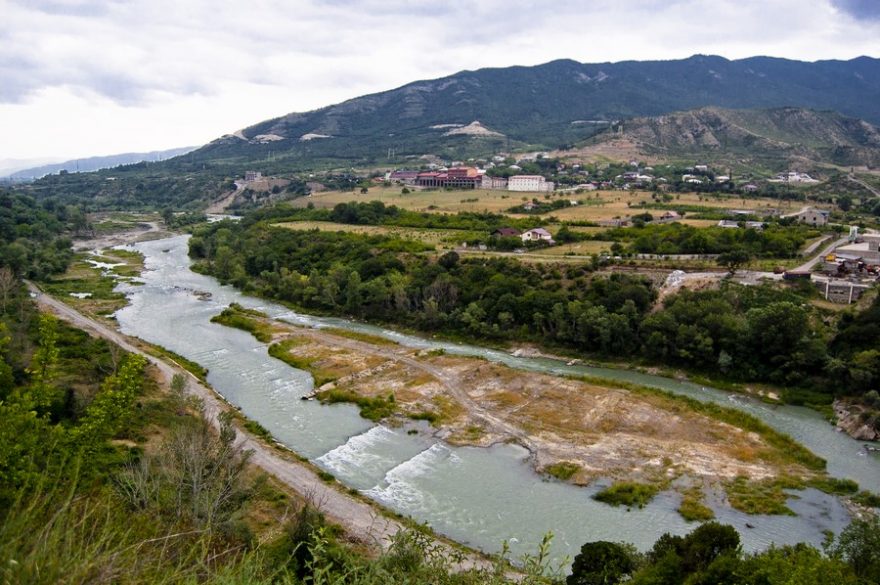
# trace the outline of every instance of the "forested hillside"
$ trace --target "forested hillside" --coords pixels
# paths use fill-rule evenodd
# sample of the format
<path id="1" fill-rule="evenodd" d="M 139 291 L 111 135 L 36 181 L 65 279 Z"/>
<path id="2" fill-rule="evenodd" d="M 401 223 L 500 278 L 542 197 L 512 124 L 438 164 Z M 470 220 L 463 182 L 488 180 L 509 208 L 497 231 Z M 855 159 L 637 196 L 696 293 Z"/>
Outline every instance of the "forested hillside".
<path id="1" fill-rule="evenodd" d="M 847 61 L 823 61 L 811 63 L 761 57 L 731 61 L 720 57 L 699 55 L 682 60 L 584 64 L 566 59 L 532 67 L 492 68 L 461 72 L 438 80 L 417 81 L 397 89 L 361 97 L 310 112 L 296 113 L 263 122 L 219 139 L 188 156 L 205 161 L 228 161 L 287 160 L 289 165 L 301 166 L 306 162 L 358 161 L 364 163 L 385 158 L 390 148 L 399 157 L 432 153 L 453 158 L 507 149 L 508 140 L 516 147 L 554 148 L 579 142 L 608 126 L 608 122 L 640 116 L 653 116 L 708 106 L 731 108 L 767 108 L 791 106 L 833 111 L 880 124 L 880 61 L 865 57 Z M 482 123 L 480 129 L 470 126 L 475 121 Z"/>

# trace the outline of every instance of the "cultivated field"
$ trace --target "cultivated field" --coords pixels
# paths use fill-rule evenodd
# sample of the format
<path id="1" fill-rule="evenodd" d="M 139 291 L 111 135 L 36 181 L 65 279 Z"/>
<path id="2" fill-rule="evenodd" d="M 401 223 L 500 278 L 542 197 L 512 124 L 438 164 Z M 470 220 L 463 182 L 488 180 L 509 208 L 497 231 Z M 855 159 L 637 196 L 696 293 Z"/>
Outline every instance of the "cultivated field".
<path id="1" fill-rule="evenodd" d="M 407 194 L 401 194 L 401 186 L 389 187 L 373 186 L 367 193 L 330 191 L 318 193 L 293 201 L 295 206 L 303 207 L 310 203 L 317 207 L 331 208 L 341 202 L 358 201 L 365 202 L 377 200 L 409 210 L 448 213 L 463 211 L 500 213 L 533 198 L 546 201 L 548 194 L 479 190 L 412 190 Z M 651 206 L 651 193 L 646 191 L 594 191 L 594 192 L 554 194 L 549 195 L 551 201 L 559 198 L 584 201 L 584 204 L 557 210 L 547 214 L 566 221 L 595 221 L 626 217 L 646 212 L 658 215 L 663 213 L 664 209 Z M 781 209 L 784 213 L 798 210 L 804 206 L 802 202 L 760 198 L 747 198 L 684 193 L 673 195 L 673 200 L 666 205 L 694 205 L 721 210 L 732 209 L 752 210 L 759 215 L 770 209 Z M 712 220 L 686 220 L 700 226 L 714 224 Z M 635 207 L 644 202 L 648 204 L 646 208 Z"/>
<path id="2" fill-rule="evenodd" d="M 355 225 L 316 221 L 296 221 L 274 224 L 278 227 L 296 230 L 315 230 L 336 232 L 337 231 L 373 235 L 391 235 L 404 239 L 417 240 L 427 244 L 432 245 L 439 249 L 457 247 L 469 240 L 486 236 L 486 233 L 465 230 L 418 228 L 387 226 Z"/>

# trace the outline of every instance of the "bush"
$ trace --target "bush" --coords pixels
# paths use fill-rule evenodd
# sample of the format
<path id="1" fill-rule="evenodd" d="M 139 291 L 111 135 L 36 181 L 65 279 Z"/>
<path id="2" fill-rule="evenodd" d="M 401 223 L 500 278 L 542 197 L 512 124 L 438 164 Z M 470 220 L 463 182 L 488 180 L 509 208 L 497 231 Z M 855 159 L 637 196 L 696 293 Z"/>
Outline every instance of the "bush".
<path id="1" fill-rule="evenodd" d="M 619 506 L 623 505 L 629 507 L 637 506 L 639 508 L 644 507 L 659 491 L 657 487 L 653 485 L 634 482 L 616 482 L 593 496 L 595 500 L 615 506 Z"/>

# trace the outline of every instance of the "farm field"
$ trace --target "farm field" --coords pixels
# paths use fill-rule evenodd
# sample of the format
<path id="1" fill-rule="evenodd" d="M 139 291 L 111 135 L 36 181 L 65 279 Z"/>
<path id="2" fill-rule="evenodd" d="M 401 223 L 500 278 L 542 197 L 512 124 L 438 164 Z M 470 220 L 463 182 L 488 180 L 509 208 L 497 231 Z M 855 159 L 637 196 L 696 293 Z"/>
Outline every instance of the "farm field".
<path id="1" fill-rule="evenodd" d="M 287 229 L 302 230 L 339 231 L 359 234 L 376 235 L 390 235 L 404 239 L 417 240 L 429 245 L 439 248 L 447 248 L 456 247 L 468 240 L 486 236 L 486 233 L 465 230 L 400 227 L 391 226 L 355 225 L 317 221 L 296 221 L 273 224 Z"/>
<path id="2" fill-rule="evenodd" d="M 482 190 L 413 190 L 407 194 L 402 194 L 400 186 L 388 187 L 373 186 L 366 194 L 351 192 L 328 191 L 295 200 L 293 206 L 303 207 L 310 203 L 319 208 L 331 208 L 339 203 L 354 201 L 367 202 L 376 200 L 408 210 L 444 213 L 454 213 L 462 211 L 502 213 L 506 210 L 533 198 L 546 199 L 546 194 Z M 626 217 L 646 212 L 660 216 L 666 209 L 651 206 L 651 193 L 647 191 L 596 191 L 579 194 L 571 193 L 553 194 L 550 200 L 566 198 L 586 201 L 586 204 L 560 209 L 547 214 L 565 221 L 595 221 Z M 784 213 L 796 211 L 804 206 L 803 202 L 760 198 L 750 198 L 702 195 L 695 193 L 680 193 L 668 205 L 693 205 L 721 210 L 730 209 L 754 210 L 759 215 L 770 209 L 780 209 Z M 705 226 L 717 223 L 710 220 L 685 220 L 693 225 Z M 647 207 L 635 207 L 642 203 L 648 203 Z M 517 218 L 524 215 L 511 214 Z"/>

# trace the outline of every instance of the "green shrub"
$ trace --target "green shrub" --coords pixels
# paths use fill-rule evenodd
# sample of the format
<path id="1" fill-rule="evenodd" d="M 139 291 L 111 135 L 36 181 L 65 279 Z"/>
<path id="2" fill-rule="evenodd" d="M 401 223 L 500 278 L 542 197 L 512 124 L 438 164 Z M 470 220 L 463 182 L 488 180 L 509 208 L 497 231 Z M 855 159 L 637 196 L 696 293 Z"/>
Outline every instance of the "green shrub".
<path id="1" fill-rule="evenodd" d="M 618 481 L 593 496 L 598 501 L 609 504 L 613 506 L 621 506 L 642 508 L 653 499 L 659 490 L 657 486 L 633 482 Z"/>

